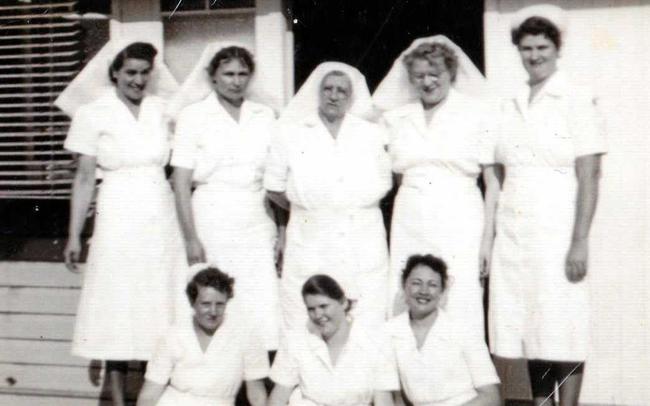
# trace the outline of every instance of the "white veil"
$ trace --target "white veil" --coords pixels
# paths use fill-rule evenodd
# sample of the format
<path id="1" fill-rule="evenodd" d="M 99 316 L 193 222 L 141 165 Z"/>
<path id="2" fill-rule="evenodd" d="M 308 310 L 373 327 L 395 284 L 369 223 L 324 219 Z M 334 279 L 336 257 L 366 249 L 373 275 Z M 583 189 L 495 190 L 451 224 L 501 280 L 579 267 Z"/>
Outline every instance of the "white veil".
<path id="1" fill-rule="evenodd" d="M 419 96 L 409 81 L 408 71 L 403 62 L 404 57 L 420 45 L 426 43 L 439 43 L 445 45 L 454 51 L 458 61 L 458 66 L 456 78 L 453 84 L 454 89 L 465 94 L 482 98 L 489 98 L 489 92 L 486 80 L 467 55 L 453 42 L 442 34 L 414 40 L 408 48 L 402 52 L 394 62 L 388 73 L 381 82 L 373 94 L 373 102 L 380 111 L 388 111 L 418 100 Z"/>
<path id="2" fill-rule="evenodd" d="M 232 46 L 237 46 L 249 50 L 247 46 L 233 42 L 227 42 L 217 41 L 208 44 L 204 49 L 198 61 L 190 73 L 182 84 L 179 91 L 171 98 L 168 108 L 168 113 L 172 118 L 176 118 L 183 108 L 189 105 L 200 101 L 207 97 L 213 91 L 212 80 L 207 71 L 208 65 L 216 53 L 221 49 Z M 263 103 L 268 99 L 265 95 L 261 85 L 257 79 L 260 66 L 255 66 L 256 71 L 252 76 L 247 89 L 246 98 Z"/>
<path id="3" fill-rule="evenodd" d="M 372 101 L 365 77 L 359 70 L 351 66 L 341 62 L 323 62 L 315 68 L 296 94 L 292 97 L 288 104 L 281 114 L 279 119 L 280 123 L 287 124 L 298 122 L 307 117 L 312 116 L 318 112 L 320 85 L 324 77 L 329 73 L 333 71 L 339 71 L 345 73 L 350 79 L 352 87 L 352 101 L 347 113 L 369 120 L 373 119 L 373 108 Z"/>
<path id="4" fill-rule="evenodd" d="M 68 115 L 72 117 L 78 108 L 97 99 L 109 91 L 114 91 L 115 86 L 109 77 L 109 67 L 119 52 L 131 43 L 138 42 L 153 42 L 144 38 L 123 38 L 109 41 L 85 66 L 60 94 L 53 103 Z M 172 74 L 164 63 L 161 54 L 161 50 L 157 48 L 158 53 L 155 57 L 154 64 L 149 81 L 145 90 L 147 94 L 151 94 L 164 98 L 168 98 L 177 91 L 178 85 Z"/>

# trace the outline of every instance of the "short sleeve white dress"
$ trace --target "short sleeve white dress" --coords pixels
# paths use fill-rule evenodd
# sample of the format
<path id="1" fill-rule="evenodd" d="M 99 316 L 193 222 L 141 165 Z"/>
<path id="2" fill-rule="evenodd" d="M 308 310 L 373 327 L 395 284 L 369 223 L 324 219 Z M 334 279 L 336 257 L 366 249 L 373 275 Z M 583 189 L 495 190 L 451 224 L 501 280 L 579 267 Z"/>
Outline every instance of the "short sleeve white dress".
<path id="1" fill-rule="evenodd" d="M 275 123 L 274 111 L 265 105 L 245 100 L 242 105 L 239 122 L 235 121 L 220 104 L 215 93 L 211 92 L 205 99 L 183 109 L 177 121 L 171 166 L 192 169 L 196 186 L 192 198 L 192 206 L 196 230 L 206 252 L 207 261 L 235 278 L 234 295 L 228 309 L 262 327 L 265 337 L 267 350 L 277 350 L 279 329 L 278 280 L 276 272 L 273 249 L 276 235 L 276 227 L 265 202 L 265 191 L 262 185 L 266 160 L 271 140 L 271 131 Z"/>
<path id="2" fill-rule="evenodd" d="M 237 393 L 243 381 L 264 379 L 269 373 L 268 357 L 262 338 L 252 326 L 243 324 L 237 320 L 227 317 L 215 333 L 205 353 L 200 346 L 191 320 L 185 319 L 174 325 L 159 342 L 153 357 L 147 367 L 146 379 L 160 385 L 167 385 L 163 394 L 156 406 L 234 406 Z"/>
<path id="3" fill-rule="evenodd" d="M 574 224 L 578 183 L 575 171 L 575 159 L 580 156 L 605 153 L 607 149 L 605 136 L 593 97 L 583 89 L 573 86 L 562 70 L 553 74 L 532 101 L 528 103 L 529 87 L 524 85 L 517 96 L 504 103 L 501 127 L 496 149 L 496 159 L 505 166 L 506 175 L 499 201 L 497 216 L 497 229 L 490 282 L 490 304 L 489 315 L 490 343 L 492 352 L 502 357 L 552 360 L 557 361 L 584 361 L 587 354 L 589 326 L 588 279 L 577 283 L 569 282 L 565 274 L 565 260 L 570 246 Z"/>
<path id="4" fill-rule="evenodd" d="M 424 110 L 419 101 L 385 113 L 384 119 L 390 132 L 389 148 L 394 172 L 402 174 L 402 181 L 395 200 L 391 230 L 391 275 L 389 289 L 391 303 L 397 300 L 396 307 L 404 306 L 403 299 L 399 298 L 401 272 L 410 256 L 416 254 L 430 254 L 440 257 L 447 263 L 452 280 L 445 308 L 452 317 L 466 322 L 469 328 L 481 335 L 484 331 L 483 318 L 482 291 L 479 279 L 479 249 L 482 235 L 484 206 L 478 182 L 482 164 L 494 163 L 494 144 L 491 120 L 485 105 L 477 99 L 451 89 L 446 99 L 434 114 L 429 124 L 425 123 Z"/>
<path id="5" fill-rule="evenodd" d="M 355 317 L 360 323 L 382 324 L 386 313 L 386 288 L 388 264 L 388 252 L 383 219 L 378 203 L 391 186 L 390 160 L 384 149 L 384 132 L 379 126 L 350 114 L 345 115 L 336 140 L 332 137 L 317 115 L 313 114 L 297 123 L 283 126 L 273 141 L 264 181 L 266 189 L 286 193 L 291 205 L 281 286 L 281 305 L 284 329 L 295 329 L 303 326 L 308 317 L 301 296 L 302 284 L 313 274 L 328 274 L 341 284 L 347 296 L 358 301 L 354 310 Z"/>
<path id="6" fill-rule="evenodd" d="M 369 330 L 353 321 L 348 339 L 336 363 L 332 363 L 326 344 L 320 337 L 310 333 L 306 327 L 290 331 L 281 346 L 271 370 L 270 377 L 275 383 L 288 387 L 298 386 L 300 393 L 294 393 L 288 406 L 370 406 L 375 391 L 399 391 L 399 381 L 397 373 L 393 366 L 392 356 L 388 342 L 384 334 L 376 334 L 377 330 Z"/>
<path id="7" fill-rule="evenodd" d="M 163 119 L 164 102 L 156 97 L 144 97 L 137 119 L 119 99 L 115 91 L 111 91 L 90 104 L 80 107 L 74 116 L 64 147 L 70 151 L 96 157 L 98 166 L 102 170 L 103 178 L 98 194 L 94 232 L 85 268 L 83 286 L 77 315 L 72 348 L 73 354 L 91 359 L 114 360 L 148 360 L 158 337 L 173 320 L 175 299 L 185 283 L 185 258 L 171 188 L 165 176 L 164 167 L 168 159 L 170 150 L 166 123 Z"/>

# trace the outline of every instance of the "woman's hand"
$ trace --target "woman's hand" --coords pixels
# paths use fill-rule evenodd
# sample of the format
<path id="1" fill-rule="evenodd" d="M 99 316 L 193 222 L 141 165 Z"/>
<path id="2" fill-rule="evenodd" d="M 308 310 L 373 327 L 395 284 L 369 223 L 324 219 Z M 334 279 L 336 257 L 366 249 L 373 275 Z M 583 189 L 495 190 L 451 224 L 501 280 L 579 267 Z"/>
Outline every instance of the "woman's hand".
<path id="1" fill-rule="evenodd" d="M 586 275 L 587 271 L 588 249 L 588 243 L 587 239 L 579 239 L 577 240 L 573 240 L 570 247 L 566 258 L 565 269 L 565 273 L 569 281 L 575 283 L 582 281 Z"/>
<path id="2" fill-rule="evenodd" d="M 490 272 L 492 259 L 493 245 L 493 240 L 486 238 L 482 240 L 479 253 L 479 269 L 480 273 L 479 275 L 481 279 L 488 277 Z"/>
<path id="3" fill-rule="evenodd" d="M 205 263 L 206 261 L 205 252 L 203 247 L 201 243 L 198 239 L 194 238 L 186 241 L 186 252 L 188 264 L 190 266 L 196 263 Z"/>
<path id="4" fill-rule="evenodd" d="M 73 272 L 78 273 L 79 269 L 76 264 L 79 260 L 81 253 L 82 245 L 79 237 L 72 237 L 68 239 L 66 246 L 64 250 L 64 259 L 67 269 Z"/>

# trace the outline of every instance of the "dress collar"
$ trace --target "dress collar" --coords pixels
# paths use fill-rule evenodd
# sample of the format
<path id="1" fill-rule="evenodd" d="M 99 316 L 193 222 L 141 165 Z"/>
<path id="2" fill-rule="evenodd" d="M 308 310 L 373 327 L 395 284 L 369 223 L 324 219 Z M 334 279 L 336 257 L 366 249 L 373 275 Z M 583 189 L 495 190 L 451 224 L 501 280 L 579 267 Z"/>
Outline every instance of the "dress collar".
<path id="1" fill-rule="evenodd" d="M 450 330 L 449 326 L 450 322 L 448 315 L 442 308 L 438 308 L 438 314 L 436 319 L 430 329 L 421 350 L 423 350 L 432 339 L 447 341 L 453 340 L 456 338 L 450 336 Z M 416 345 L 415 337 L 410 325 L 409 312 L 405 311 L 394 318 L 392 323 L 393 327 L 388 331 L 391 336 L 400 340 L 412 342 L 415 347 Z"/>

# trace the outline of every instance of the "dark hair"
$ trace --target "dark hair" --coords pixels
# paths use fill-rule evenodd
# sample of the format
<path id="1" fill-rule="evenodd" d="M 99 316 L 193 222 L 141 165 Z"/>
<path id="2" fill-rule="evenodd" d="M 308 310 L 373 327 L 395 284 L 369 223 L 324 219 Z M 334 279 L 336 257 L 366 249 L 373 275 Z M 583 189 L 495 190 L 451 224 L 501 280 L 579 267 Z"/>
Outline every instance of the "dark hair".
<path id="1" fill-rule="evenodd" d="M 186 294 L 191 304 L 194 304 L 198 295 L 200 288 L 207 287 L 211 287 L 220 292 L 226 295 L 228 299 L 232 298 L 234 295 L 234 278 L 214 267 L 209 267 L 198 272 L 187 285 L 186 290 Z"/>
<path id="2" fill-rule="evenodd" d="M 512 43 L 517 47 L 525 35 L 543 35 L 553 42 L 556 48 L 559 50 L 562 44 L 560 31 L 557 26 L 547 19 L 542 17 L 533 16 L 528 18 L 516 28 L 511 31 L 511 37 Z"/>
<path id="3" fill-rule="evenodd" d="M 432 63 L 438 58 L 442 58 L 448 71 L 450 72 L 452 82 L 455 81 L 458 67 L 458 60 L 454 50 L 445 44 L 434 42 L 430 42 L 421 44 L 403 57 L 403 62 L 409 72 L 415 59 L 422 59 Z"/>
<path id="4" fill-rule="evenodd" d="M 405 267 L 402 272 L 401 279 L 403 285 L 405 284 L 407 279 L 414 268 L 418 266 L 425 266 L 429 268 L 434 272 L 439 274 L 440 276 L 443 289 L 445 289 L 447 284 L 448 278 L 447 265 L 443 260 L 430 254 L 422 255 L 416 255 L 409 256 Z"/>
<path id="5" fill-rule="evenodd" d="M 301 293 L 303 298 L 308 295 L 321 295 L 340 302 L 347 301 L 346 311 L 349 311 L 351 305 L 339 283 L 330 276 L 322 274 L 318 274 L 310 277 L 303 285 Z"/>
<path id="6" fill-rule="evenodd" d="M 110 81 L 116 84 L 116 80 L 113 74 L 121 69 L 126 59 L 138 59 L 147 61 L 153 68 L 154 59 L 158 52 L 152 44 L 143 42 L 134 42 L 127 46 L 116 55 L 111 64 L 108 72 Z"/>
<path id="7" fill-rule="evenodd" d="M 207 68 L 207 72 L 212 77 L 219 67 L 223 62 L 227 62 L 234 59 L 237 59 L 248 68 L 251 74 L 253 74 L 255 70 L 255 65 L 252 54 L 247 49 L 236 46 L 231 46 L 220 49 L 213 57 Z"/>

